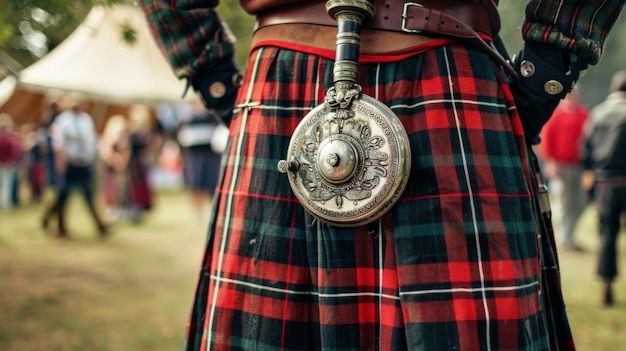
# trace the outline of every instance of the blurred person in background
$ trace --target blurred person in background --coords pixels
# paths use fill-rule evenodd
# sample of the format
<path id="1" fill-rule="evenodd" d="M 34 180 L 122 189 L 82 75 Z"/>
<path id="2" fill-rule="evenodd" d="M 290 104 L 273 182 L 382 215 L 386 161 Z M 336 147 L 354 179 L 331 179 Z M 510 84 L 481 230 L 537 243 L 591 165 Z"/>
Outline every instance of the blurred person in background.
<path id="1" fill-rule="evenodd" d="M 146 105 L 136 104 L 129 107 L 129 126 L 128 147 L 130 151 L 128 163 L 128 181 L 131 211 L 131 220 L 136 223 L 141 222 L 145 213 L 151 210 L 153 203 L 153 190 L 150 182 L 149 175 L 150 169 L 155 159 L 155 153 L 160 145 L 160 136 L 154 132 L 150 109 Z"/>
<path id="2" fill-rule="evenodd" d="M 23 142 L 24 156 L 21 163 L 22 171 L 26 180 L 30 194 L 30 201 L 34 203 L 40 203 L 43 195 L 45 176 L 44 162 L 45 150 L 45 138 L 43 135 L 43 130 L 35 123 L 27 123 L 21 126 L 20 130 Z"/>
<path id="3" fill-rule="evenodd" d="M 626 210 L 626 70 L 615 72 L 610 87 L 610 93 L 604 101 L 592 109 L 588 126 L 586 128 L 586 137 L 584 158 L 585 172 L 584 180 L 585 188 L 594 190 L 594 199 L 598 218 L 600 245 L 597 272 L 603 281 L 602 301 L 604 305 L 612 305 L 614 301 L 612 284 L 617 275 L 617 250 L 616 243 L 621 224 L 621 216 Z"/>
<path id="4" fill-rule="evenodd" d="M 107 121 L 102 134 L 99 140 L 98 149 L 102 167 L 102 185 L 104 201 L 107 211 L 108 218 L 115 221 L 119 220 L 130 214 L 130 206 L 127 168 L 130 156 L 129 137 L 128 123 L 126 117 L 120 114 L 112 115 Z"/>
<path id="5" fill-rule="evenodd" d="M 589 108 L 579 101 L 579 90 L 573 90 L 561 101 L 544 127 L 541 133 L 540 151 L 543 163 L 544 173 L 549 180 L 551 188 L 555 184 L 556 191 L 555 195 L 558 199 L 558 229 L 563 247 L 567 250 L 576 251 L 583 251 L 582 247 L 576 242 L 574 236 L 576 225 L 588 202 L 586 192 L 583 188 L 582 181 L 583 168 L 582 155 L 584 139 L 583 132 L 589 113 Z"/>
<path id="6" fill-rule="evenodd" d="M 183 120 L 179 129 L 177 139 L 182 148 L 185 184 L 190 192 L 192 201 L 191 205 L 195 223 L 204 223 L 205 217 L 209 214 L 208 209 L 218 181 L 221 155 L 213 150 L 212 139 L 214 133 L 219 132 L 217 128 L 219 122 L 218 118 L 213 111 L 207 110 L 201 102 L 197 101 L 193 105 L 193 111 L 188 119 Z"/>
<path id="7" fill-rule="evenodd" d="M 97 138 L 92 117 L 84 110 L 83 101 L 70 99 L 68 103 L 70 107 L 57 116 L 51 127 L 52 143 L 55 159 L 57 194 L 55 201 L 45 212 L 42 223 L 43 227 L 47 230 L 51 218 L 56 216 L 58 229 L 55 235 L 60 238 L 65 238 L 69 236 L 66 223 L 68 196 L 75 187 L 80 189 L 89 211 L 95 223 L 100 237 L 105 237 L 108 233 L 108 227 L 101 218 L 95 206 L 94 189 L 94 171 L 97 149 Z"/>
<path id="8" fill-rule="evenodd" d="M 154 174 L 158 177 L 159 187 L 166 188 L 178 188 L 185 185 L 181 147 L 176 139 L 168 138 L 164 140 L 158 160 L 158 173 Z"/>
<path id="9" fill-rule="evenodd" d="M 59 103 L 53 100 L 49 105 L 47 114 L 44 116 L 43 131 L 45 141 L 44 154 L 45 174 L 46 186 L 54 186 L 56 182 L 56 168 L 52 143 L 51 127 L 58 115 L 62 112 Z"/>
<path id="10" fill-rule="evenodd" d="M 0 116 L 0 210 L 7 211 L 13 208 L 14 204 L 14 182 L 16 177 L 18 165 L 23 154 L 22 142 L 20 136 L 17 134 L 12 117 L 6 113 L 1 113 Z"/>
<path id="11" fill-rule="evenodd" d="M 166 139 L 176 140 L 176 134 L 183 119 L 187 118 L 193 109 L 190 103 L 186 102 L 177 103 L 163 102 L 156 105 L 156 117 L 162 136 Z"/>

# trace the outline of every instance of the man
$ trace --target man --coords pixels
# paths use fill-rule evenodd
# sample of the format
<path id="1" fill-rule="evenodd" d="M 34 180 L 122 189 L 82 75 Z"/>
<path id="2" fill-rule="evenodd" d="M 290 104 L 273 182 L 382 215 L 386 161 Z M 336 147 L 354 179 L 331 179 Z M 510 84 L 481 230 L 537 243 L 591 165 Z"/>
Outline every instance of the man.
<path id="1" fill-rule="evenodd" d="M 54 101 L 49 104 L 48 114 L 45 117 L 43 124 L 43 131 L 45 138 L 45 149 L 46 179 L 46 185 L 50 186 L 54 186 L 56 183 L 56 168 L 54 157 L 54 151 L 52 145 L 52 141 L 51 128 L 58 115 L 62 112 L 59 103 Z"/>
<path id="2" fill-rule="evenodd" d="M 620 226 L 620 215 L 626 211 L 626 71 L 619 71 L 613 75 L 610 93 L 605 101 L 592 109 L 585 147 L 585 169 L 592 171 L 592 177 L 586 177 L 586 187 L 594 190 L 594 198 L 597 208 L 600 239 L 599 261 L 597 272 L 603 281 L 603 288 L 602 303 L 611 306 L 614 302 L 612 283 L 617 275 L 617 254 L 616 241 Z"/>
<path id="3" fill-rule="evenodd" d="M 584 140 L 583 131 L 590 110 L 579 101 L 579 90 L 574 90 L 565 97 L 556 108 L 552 116 L 541 132 L 541 154 L 545 174 L 550 181 L 559 184 L 557 196 L 559 200 L 559 230 L 563 246 L 566 250 L 577 251 L 583 251 L 582 247 L 577 244 L 574 239 L 574 234 L 578 220 L 587 205 L 587 196 L 582 186 L 582 176 L 583 172 L 582 159 L 582 152 Z"/>
<path id="4" fill-rule="evenodd" d="M 193 103 L 192 113 L 182 120 L 177 136 L 178 143 L 182 146 L 185 183 L 190 193 L 192 202 L 192 208 L 195 223 L 206 223 L 205 218 L 208 213 L 207 209 L 210 205 L 218 181 L 221 155 L 214 151 L 216 146 L 212 144 L 212 138 L 217 135 L 217 117 L 211 111 L 207 111 L 200 100 Z"/>
<path id="5" fill-rule="evenodd" d="M 527 142 L 536 142 L 542 125 L 588 63 L 598 62 L 605 36 L 622 9 L 625 1 L 590 1 L 580 12 L 574 0 L 557 7 L 552 1 L 530 1 L 523 32 L 527 44 L 515 62 L 514 73 L 485 41 L 496 37 L 499 23 L 494 1 L 421 1 L 413 4 L 396 1 L 328 1 L 330 7 L 375 7 L 376 14 L 359 31 L 335 40 L 339 30 L 326 12 L 325 1 L 241 1 L 242 6 L 257 17 L 257 28 L 243 85 L 237 90 L 237 66 L 232 62 L 233 42 L 214 9 L 218 1 L 205 2 L 144 0 L 142 4 L 172 67 L 201 94 L 206 103 L 230 123 L 230 140 L 224 155 L 222 177 L 215 196 L 206 249 L 189 328 L 186 350 L 231 349 L 454 350 L 509 350 L 574 349 L 564 310 L 551 229 L 540 210 L 535 191 L 539 183 Z M 307 212 L 290 187 L 290 174 L 277 173 L 275 165 L 289 154 L 291 136 L 302 119 L 329 97 L 332 104 L 335 55 L 353 53 L 352 49 L 335 51 L 335 43 L 353 43 L 359 36 L 358 79 L 363 94 L 375 98 L 390 108 L 406 131 L 411 152 L 408 184 L 393 208 L 374 221 L 354 227 L 328 224 Z M 330 153 L 323 158 L 310 157 L 308 164 L 318 163 L 334 179 L 333 168 L 343 157 Z M 328 126 L 310 134 L 311 144 L 302 145 L 305 151 L 319 136 L 345 125 L 331 113 Z M 329 206 L 353 205 L 349 197 L 367 192 L 371 184 L 360 184 L 362 193 L 355 192 L 328 202 Z M 355 157 L 376 156 L 382 167 L 386 155 L 368 151 Z M 306 191 L 318 188 L 320 198 L 326 194 L 314 180 Z M 356 138 L 368 138 L 370 129 L 364 127 Z M 513 97 L 504 70 L 512 76 Z M 383 148 L 379 138 L 368 145 Z M 350 114 L 336 114 L 349 123 Z M 340 31 L 358 28 L 349 24 Z"/>
<path id="6" fill-rule="evenodd" d="M 52 125 L 52 142 L 56 169 L 57 189 L 58 193 L 54 203 L 45 212 L 43 222 L 44 229 L 47 229 L 51 217 L 56 216 L 58 228 L 56 236 L 62 238 L 68 238 L 68 233 L 66 223 L 66 210 L 68 197 L 72 188 L 80 188 L 89 210 L 96 224 L 99 235 L 104 238 L 108 233 L 107 227 L 98 214 L 94 204 L 93 175 L 93 169 L 96 158 L 97 146 L 97 139 L 92 117 L 83 110 L 83 101 L 71 102 L 71 108 L 58 115 Z"/>

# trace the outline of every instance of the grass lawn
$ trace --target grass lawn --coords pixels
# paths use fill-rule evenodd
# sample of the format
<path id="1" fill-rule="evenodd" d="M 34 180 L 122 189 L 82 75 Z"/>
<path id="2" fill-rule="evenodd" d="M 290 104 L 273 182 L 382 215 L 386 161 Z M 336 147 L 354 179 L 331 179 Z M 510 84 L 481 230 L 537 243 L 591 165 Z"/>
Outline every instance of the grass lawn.
<path id="1" fill-rule="evenodd" d="M 165 192 L 158 195 L 156 207 L 142 225 L 120 224 L 114 227 L 112 236 L 105 240 L 99 239 L 93 222 L 87 213 L 79 195 L 73 195 L 70 200 L 68 223 L 71 240 L 58 240 L 50 235 L 45 236 L 40 228 L 43 206 L 25 206 L 7 214 L 0 214 L 0 351 L 7 351 L 114 351 L 134 351 L 181 350 L 205 238 L 206 224 L 194 225 L 188 212 L 190 202 L 185 194 L 180 192 Z"/>
<path id="2" fill-rule="evenodd" d="M 595 211 L 591 205 L 582 216 L 576 230 L 576 239 L 585 247 L 586 251 L 582 253 L 560 250 L 559 254 L 562 277 L 562 282 L 568 314 L 573 331 L 575 342 L 578 350 L 587 351 L 609 350 L 613 351 L 626 349 L 626 304 L 626 284 L 624 238 L 623 229 L 618 240 L 618 271 L 620 275 L 614 285 L 614 292 L 616 296 L 615 306 L 605 307 L 601 305 L 601 295 L 602 285 L 600 280 L 595 274 L 597 258 L 596 252 L 599 244 Z"/>
<path id="3" fill-rule="evenodd" d="M 205 239 L 206 224 L 194 224 L 189 211 L 189 200 L 185 192 L 167 191 L 158 194 L 156 207 L 141 225 L 123 223 L 115 226 L 113 235 L 104 241 L 97 237 L 95 226 L 87 214 L 79 196 L 72 195 L 68 223 L 72 236 L 70 240 L 60 240 L 44 235 L 40 227 L 43 205 L 26 205 L 7 214 L 0 213 L 0 351 L 168 351 L 181 350 Z M 594 274 L 597 244 L 593 209 L 588 209 L 581 221 L 577 236 L 588 251 L 581 253 L 560 251 L 565 297 L 578 350 L 616 350 L 626 343 L 626 279 L 620 277 L 616 284 L 616 305 L 608 309 L 600 305 L 600 283 Z M 620 256 L 621 268 L 624 261 Z"/>

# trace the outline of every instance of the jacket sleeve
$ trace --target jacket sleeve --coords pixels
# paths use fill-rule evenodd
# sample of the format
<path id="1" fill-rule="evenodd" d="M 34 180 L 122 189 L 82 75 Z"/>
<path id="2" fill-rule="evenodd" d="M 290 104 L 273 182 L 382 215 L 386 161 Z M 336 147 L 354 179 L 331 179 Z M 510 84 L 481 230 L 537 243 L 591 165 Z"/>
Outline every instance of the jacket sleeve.
<path id="1" fill-rule="evenodd" d="M 626 4 L 626 0 L 531 0 L 526 7 L 524 21 L 522 27 L 522 36 L 525 41 L 545 44 L 569 51 L 574 52 L 580 60 L 592 65 L 598 63 L 601 57 L 604 43 L 607 35 L 612 28 Z"/>
<path id="2" fill-rule="evenodd" d="M 192 0 L 140 0 L 141 6 L 148 21 L 151 31 L 161 50 L 169 62 L 174 71 L 179 78 L 191 78 L 199 71 L 219 61 L 226 61 L 234 56 L 235 47 L 234 45 L 235 39 L 214 8 L 219 4 L 219 0 L 196 1 Z"/>
<path id="3" fill-rule="evenodd" d="M 518 77 L 509 77 L 510 85 L 527 139 L 532 144 L 538 144 L 541 140 L 539 136 L 541 130 L 562 98 L 572 89 L 577 81 L 586 71 L 588 65 L 597 64 L 601 57 L 604 41 L 624 7 L 626 0 L 530 0 L 526 7 L 522 28 L 522 36 L 524 40 L 524 47 L 513 60 L 513 65 Z"/>
<path id="4" fill-rule="evenodd" d="M 187 79 L 187 89 L 190 85 L 199 95 L 207 109 L 214 111 L 225 125 L 229 125 L 242 76 L 234 57 L 235 47 L 235 39 L 227 25 L 222 21 L 215 9 L 220 0 L 141 0 L 141 5 L 148 21 L 153 35 L 177 76 L 182 79 Z"/>
<path id="5" fill-rule="evenodd" d="M 591 124 L 589 124 L 586 131 L 584 135 L 584 139 L 582 151 L 582 161 L 583 169 L 588 170 L 592 170 L 593 164 L 592 157 L 593 151 L 593 147 L 591 141 L 592 136 L 594 131 L 594 126 Z"/>

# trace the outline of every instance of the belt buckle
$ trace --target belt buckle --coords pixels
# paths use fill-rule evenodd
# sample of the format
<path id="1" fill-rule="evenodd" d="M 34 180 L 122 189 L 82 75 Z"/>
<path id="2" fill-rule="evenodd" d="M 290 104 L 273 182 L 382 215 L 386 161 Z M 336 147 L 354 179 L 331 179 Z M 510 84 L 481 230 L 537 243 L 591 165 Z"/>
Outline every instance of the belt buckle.
<path id="1" fill-rule="evenodd" d="M 419 33 L 423 31 L 415 29 L 410 29 L 406 27 L 406 23 L 408 18 L 407 14 L 409 7 L 415 6 L 413 7 L 425 7 L 421 4 L 412 2 L 405 2 L 404 5 L 402 16 L 402 26 L 401 30 L 404 32 L 413 33 Z"/>

